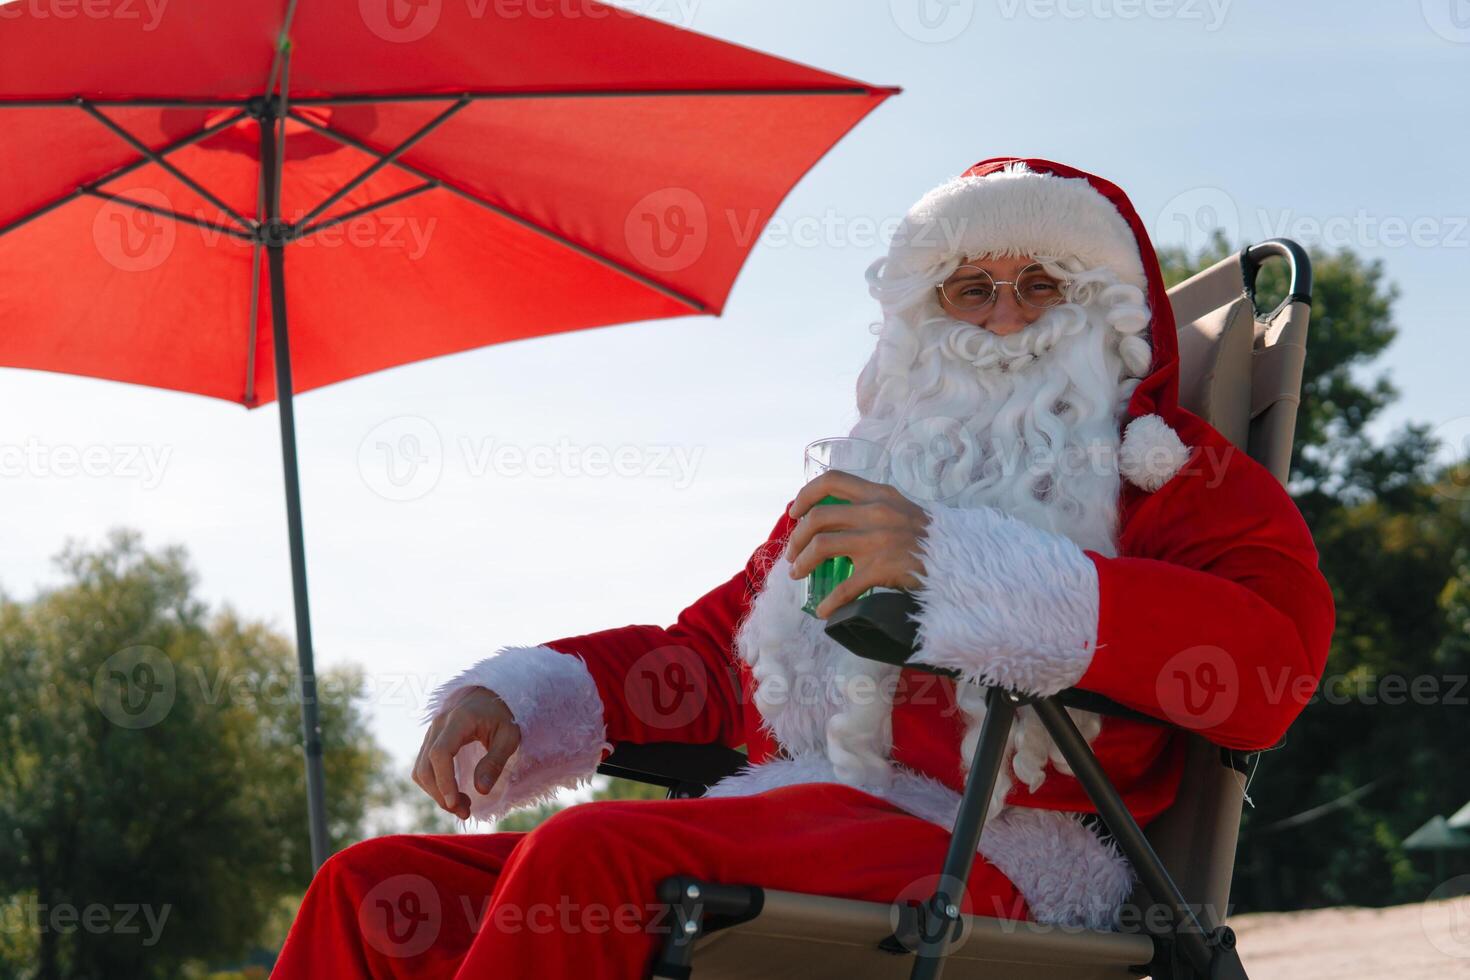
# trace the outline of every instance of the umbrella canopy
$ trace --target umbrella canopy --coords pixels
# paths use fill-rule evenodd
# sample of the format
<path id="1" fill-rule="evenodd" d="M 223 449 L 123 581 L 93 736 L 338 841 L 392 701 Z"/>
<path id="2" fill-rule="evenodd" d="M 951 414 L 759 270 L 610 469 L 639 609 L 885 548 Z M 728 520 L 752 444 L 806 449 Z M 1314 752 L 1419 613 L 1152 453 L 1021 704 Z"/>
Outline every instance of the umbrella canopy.
<path id="1" fill-rule="evenodd" d="M 279 215 L 295 226 L 287 253 L 295 389 L 302 391 L 386 367 L 496 342 L 634 320 L 721 311 L 741 263 L 786 191 L 844 133 L 895 90 L 866 85 L 592 2 L 445 0 L 301 4 L 288 29 L 286 0 L 178 1 L 108 6 L 136 15 L 60 17 L 23 0 L 0 10 L 0 290 L 7 323 L 0 363 L 154 385 L 257 405 L 275 397 L 270 321 L 258 259 L 262 136 L 248 100 L 280 91 L 284 124 Z"/>
<path id="2" fill-rule="evenodd" d="M 279 0 L 59 5 L 22 1 L 0 6 L 0 343 L 0 366 L 50 370 L 186 391 L 254 406 L 279 401 L 313 856 L 319 866 L 328 849 L 292 397 L 295 393 L 403 363 L 509 340 L 636 320 L 721 311 L 739 268 L 784 195 L 836 140 L 897 89 L 875 87 L 679 29 L 593 0 L 374 0 L 329 4 Z"/>

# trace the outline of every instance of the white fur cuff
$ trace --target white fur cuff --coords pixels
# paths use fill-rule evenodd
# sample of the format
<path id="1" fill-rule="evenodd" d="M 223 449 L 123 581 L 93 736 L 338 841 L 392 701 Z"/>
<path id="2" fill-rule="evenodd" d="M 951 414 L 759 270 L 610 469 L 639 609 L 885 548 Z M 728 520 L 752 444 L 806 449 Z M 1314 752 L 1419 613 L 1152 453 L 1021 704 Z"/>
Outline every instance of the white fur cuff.
<path id="1" fill-rule="evenodd" d="M 602 703 L 593 678 L 582 658 L 540 646 L 507 648 L 473 666 L 436 690 L 429 701 L 429 719 L 451 709 L 467 692 L 480 686 L 495 691 L 510 709 L 521 731 L 521 742 L 490 794 L 479 794 L 474 785 L 474 769 L 487 752 L 484 746 L 475 741 L 461 748 L 455 759 L 456 781 L 471 800 L 471 817 L 483 820 L 501 816 L 513 810 L 552 801 L 561 789 L 574 789 L 586 784 L 595 773 L 604 749 L 608 749 Z"/>
<path id="2" fill-rule="evenodd" d="M 1096 644 L 1100 598 L 1096 566 L 1069 538 L 1028 525 L 992 507 L 958 508 L 936 505 L 926 508 L 931 519 L 919 552 L 925 571 L 915 596 L 919 602 L 918 649 L 912 662 L 958 670 L 965 680 L 1001 686 L 1027 694 L 1050 695 L 1072 686 L 1087 672 Z"/>

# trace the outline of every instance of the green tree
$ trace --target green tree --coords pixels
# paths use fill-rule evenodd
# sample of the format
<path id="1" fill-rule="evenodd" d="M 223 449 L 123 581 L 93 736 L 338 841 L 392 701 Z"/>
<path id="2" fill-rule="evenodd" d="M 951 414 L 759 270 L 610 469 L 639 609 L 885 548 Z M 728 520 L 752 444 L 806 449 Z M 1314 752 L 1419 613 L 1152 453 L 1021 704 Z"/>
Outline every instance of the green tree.
<path id="1" fill-rule="evenodd" d="M 54 980 L 65 978 L 175 977 L 187 962 L 236 957 L 252 947 L 282 896 L 298 894 L 310 874 L 294 657 L 290 643 L 262 625 L 245 622 L 228 610 L 213 613 L 193 595 L 195 580 L 181 549 L 146 551 L 135 533 L 117 532 L 99 550 L 71 547 L 58 559 L 64 583 L 24 603 L 0 598 L 0 875 L 0 906 L 7 918 L 0 973 Z M 334 671 L 322 675 L 330 831 L 337 846 L 360 837 L 365 810 L 384 797 L 384 756 L 365 731 L 360 671 Z"/>
<path id="2" fill-rule="evenodd" d="M 1434 882 L 1404 853 L 1401 840 L 1432 815 L 1452 812 L 1470 798 L 1470 777 L 1454 756 L 1465 739 L 1463 683 L 1470 665 L 1466 543 L 1470 537 L 1466 468 L 1436 464 L 1437 444 L 1428 425 L 1410 424 L 1376 441 L 1367 427 L 1400 393 L 1373 364 L 1397 334 L 1392 312 L 1398 289 L 1386 281 L 1382 265 L 1342 251 L 1312 253 L 1315 283 L 1304 380 L 1289 487 L 1314 534 L 1324 574 L 1333 588 L 1338 619 L 1323 685 L 1289 734 L 1284 749 L 1263 755 L 1249 789 L 1255 805 L 1245 813 L 1234 899 L 1241 908 L 1291 908 L 1344 903 L 1376 905 L 1422 899 Z M 1159 256 L 1171 285 L 1237 250 L 1218 236 L 1199 254 L 1164 248 Z M 1280 262 L 1262 269 L 1257 302 L 1264 312 L 1287 292 Z"/>

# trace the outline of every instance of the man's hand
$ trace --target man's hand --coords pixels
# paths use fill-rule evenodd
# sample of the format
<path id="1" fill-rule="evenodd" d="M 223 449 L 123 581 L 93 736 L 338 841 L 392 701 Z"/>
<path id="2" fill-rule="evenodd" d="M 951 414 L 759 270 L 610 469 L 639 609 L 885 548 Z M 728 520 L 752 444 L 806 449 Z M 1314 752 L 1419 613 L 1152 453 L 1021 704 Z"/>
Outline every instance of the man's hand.
<path id="1" fill-rule="evenodd" d="M 791 561 L 791 578 L 801 578 L 810 574 L 824 559 L 845 555 L 853 560 L 854 570 L 815 610 L 822 619 L 873 586 L 912 590 L 922 585 L 918 577 L 925 572 L 917 552 L 929 521 L 927 513 L 891 486 L 875 483 L 845 472 L 830 470 L 803 486 L 788 512 L 800 521 L 791 536 L 785 556 Z M 817 505 L 827 495 L 850 501 L 847 505 Z"/>
<path id="2" fill-rule="evenodd" d="M 478 740 L 488 752 L 475 768 L 474 785 L 480 794 L 488 793 L 500 777 L 509 758 L 520 744 L 521 734 L 510 710 L 498 695 L 486 688 L 475 688 L 462 696 L 455 707 L 434 719 L 426 734 L 413 770 L 413 780 L 442 808 L 463 820 L 470 817 L 470 798 L 458 790 L 454 772 L 454 756 L 465 745 Z"/>

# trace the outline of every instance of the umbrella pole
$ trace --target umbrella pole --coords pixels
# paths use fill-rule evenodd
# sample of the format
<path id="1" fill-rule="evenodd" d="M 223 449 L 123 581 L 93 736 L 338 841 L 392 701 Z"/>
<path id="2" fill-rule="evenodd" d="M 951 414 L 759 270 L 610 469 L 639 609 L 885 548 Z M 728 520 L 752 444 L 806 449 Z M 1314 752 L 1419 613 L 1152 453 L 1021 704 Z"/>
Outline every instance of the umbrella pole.
<path id="1" fill-rule="evenodd" d="M 259 116 L 261 127 L 261 163 L 265 179 L 265 214 L 264 235 L 269 279 L 275 371 L 285 486 L 300 685 L 312 867 L 319 868 L 328 856 L 329 846 L 326 823 L 322 733 L 319 715 L 306 575 L 304 539 L 294 417 L 294 404 L 285 287 L 284 251 L 288 230 L 279 213 L 280 163 L 276 150 L 276 124 L 279 112 L 276 97 L 265 101 Z"/>

